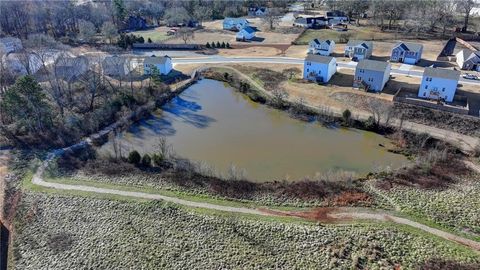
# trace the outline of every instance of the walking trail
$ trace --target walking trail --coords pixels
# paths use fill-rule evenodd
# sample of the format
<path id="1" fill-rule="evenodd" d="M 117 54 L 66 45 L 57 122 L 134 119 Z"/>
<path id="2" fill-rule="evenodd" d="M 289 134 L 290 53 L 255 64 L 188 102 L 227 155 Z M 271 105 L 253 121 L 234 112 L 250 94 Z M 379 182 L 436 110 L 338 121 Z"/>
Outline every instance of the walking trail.
<path id="1" fill-rule="evenodd" d="M 80 185 L 74 185 L 48 182 L 44 180 L 43 176 L 44 172 L 48 165 L 53 159 L 62 155 L 67 152 L 82 148 L 91 143 L 91 139 L 86 140 L 70 147 L 57 150 L 51 153 L 43 163 L 39 166 L 32 179 L 33 184 L 49 188 L 65 190 L 88 192 L 103 194 L 110 194 L 152 200 L 160 200 L 190 207 L 201 208 L 233 213 L 259 215 L 266 216 L 291 216 L 323 222 L 342 222 L 352 220 L 368 220 L 387 221 L 410 226 L 450 241 L 455 242 L 470 248 L 476 251 L 480 251 L 480 242 L 472 240 L 422 224 L 418 222 L 392 215 L 385 212 L 373 212 L 358 208 L 320 208 L 307 211 L 281 211 L 266 209 L 256 209 L 244 207 L 236 207 L 220 205 L 210 203 L 190 201 L 174 197 L 141 192 L 128 191 Z"/>
<path id="2" fill-rule="evenodd" d="M 52 160 L 66 153 L 74 152 L 87 146 L 92 144 L 92 138 L 96 138 L 112 132 L 118 125 L 113 123 L 112 125 L 74 145 L 51 152 L 48 156 L 38 168 L 32 179 L 32 183 L 36 185 L 55 189 L 75 191 L 89 192 L 101 194 L 110 194 L 129 197 L 153 200 L 160 200 L 190 207 L 201 208 L 233 213 L 259 215 L 266 216 L 292 216 L 326 222 L 338 222 L 361 219 L 387 221 L 410 226 L 447 240 L 455 242 L 470 248 L 476 251 L 480 251 L 480 242 L 475 241 L 440 230 L 408 219 L 395 216 L 385 212 L 374 212 L 359 208 L 322 208 L 299 212 L 287 211 L 281 211 L 265 209 L 256 209 L 244 207 L 235 207 L 202 202 L 198 202 L 190 201 L 174 197 L 148 193 L 121 190 L 81 185 L 76 185 L 48 182 L 43 178 L 44 171 Z M 269 94 L 271 94 L 245 74 L 239 73 L 242 77 L 246 79 L 255 86 Z M 421 131 L 425 131 L 424 127 Z"/>

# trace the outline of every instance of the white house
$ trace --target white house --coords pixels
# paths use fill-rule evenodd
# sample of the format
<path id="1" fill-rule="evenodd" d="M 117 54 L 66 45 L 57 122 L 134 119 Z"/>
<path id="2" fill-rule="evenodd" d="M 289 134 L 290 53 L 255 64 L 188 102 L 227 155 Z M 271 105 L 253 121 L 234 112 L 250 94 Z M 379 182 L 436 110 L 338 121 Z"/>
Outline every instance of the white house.
<path id="1" fill-rule="evenodd" d="M 247 26 L 239 31 L 236 35 L 236 40 L 241 41 L 252 40 L 255 36 L 255 29 L 254 29 L 251 27 Z"/>
<path id="2" fill-rule="evenodd" d="M 423 45 L 416 43 L 412 43 L 398 42 L 392 49 L 390 60 L 396 62 L 400 62 L 408 64 L 414 65 L 420 61 L 423 50 Z"/>
<path id="3" fill-rule="evenodd" d="M 264 16 L 268 13 L 268 9 L 265 7 L 250 7 L 248 11 L 248 15 L 251 16 L 257 16 L 259 17 Z"/>
<path id="4" fill-rule="evenodd" d="M 308 54 L 304 61 L 303 78 L 307 80 L 321 82 L 325 83 L 329 81 L 332 76 L 336 73 L 336 65 L 337 65 L 335 57 L 317 55 L 313 54 Z"/>
<path id="5" fill-rule="evenodd" d="M 373 42 L 369 41 L 357 40 L 349 40 L 345 47 L 345 57 L 348 57 L 355 61 L 359 61 L 363 59 L 367 59 L 372 55 L 373 47 Z"/>
<path id="6" fill-rule="evenodd" d="M 228 30 L 240 31 L 242 29 L 248 26 L 249 26 L 249 22 L 244 18 L 225 18 L 223 22 L 223 29 Z"/>
<path id="7" fill-rule="evenodd" d="M 353 86 L 358 88 L 363 87 L 365 90 L 370 91 L 378 92 L 382 91 L 389 79 L 390 78 L 391 64 L 387 62 L 372 60 L 365 59 L 358 62 L 355 71 Z"/>
<path id="8" fill-rule="evenodd" d="M 132 61 L 126 57 L 120 56 L 115 56 L 110 56 L 105 58 L 102 62 L 102 69 L 104 74 L 108 76 L 124 76 L 128 74 L 137 68 L 138 64 L 136 61 Z"/>
<path id="9" fill-rule="evenodd" d="M 480 51 L 472 51 L 468 49 L 464 49 L 462 50 L 456 54 L 456 61 L 459 67 L 464 70 L 473 70 L 480 71 Z"/>
<path id="10" fill-rule="evenodd" d="M 17 52 L 23 49 L 22 43 L 20 39 L 13 37 L 6 37 L 4 38 L 0 38 L 0 50 L 5 54 L 11 53 L 13 52 Z"/>
<path id="11" fill-rule="evenodd" d="M 323 40 L 315 39 L 311 41 L 310 40 L 308 51 L 309 54 L 317 54 L 325 56 L 329 56 L 334 50 L 335 46 L 335 42 L 332 40 Z"/>
<path id="12" fill-rule="evenodd" d="M 452 102 L 456 91 L 460 75 L 460 71 L 455 70 L 451 70 L 438 68 L 426 67 L 424 71 L 421 84 L 419 89 L 418 96 L 422 98 L 437 100 L 443 100 L 447 102 Z"/>
<path id="13" fill-rule="evenodd" d="M 149 75 L 151 74 L 154 67 L 158 70 L 161 75 L 165 75 L 169 73 L 172 69 L 172 62 L 170 57 L 168 56 L 157 57 L 153 54 L 152 56 L 145 59 L 144 62 L 144 73 L 145 75 Z"/>

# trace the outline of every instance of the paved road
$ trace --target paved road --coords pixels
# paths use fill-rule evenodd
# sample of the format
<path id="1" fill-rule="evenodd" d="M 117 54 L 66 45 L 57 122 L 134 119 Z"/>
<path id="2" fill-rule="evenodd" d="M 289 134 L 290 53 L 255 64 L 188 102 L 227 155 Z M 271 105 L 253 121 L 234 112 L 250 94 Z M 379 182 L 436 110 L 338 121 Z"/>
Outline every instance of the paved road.
<path id="1" fill-rule="evenodd" d="M 179 65 L 184 64 L 200 64 L 223 63 L 263 63 L 294 64 L 303 65 L 304 59 L 299 58 L 283 57 L 225 57 L 216 55 L 214 56 L 194 57 L 190 58 L 172 58 L 173 64 Z M 391 74 L 403 75 L 415 77 L 423 77 L 423 71 L 412 70 L 408 70 L 397 68 L 392 68 Z M 357 63 L 353 62 L 346 63 L 344 62 L 337 62 L 339 68 L 355 69 Z M 480 81 L 467 80 L 463 78 L 460 78 L 459 82 L 466 84 L 480 85 Z"/>

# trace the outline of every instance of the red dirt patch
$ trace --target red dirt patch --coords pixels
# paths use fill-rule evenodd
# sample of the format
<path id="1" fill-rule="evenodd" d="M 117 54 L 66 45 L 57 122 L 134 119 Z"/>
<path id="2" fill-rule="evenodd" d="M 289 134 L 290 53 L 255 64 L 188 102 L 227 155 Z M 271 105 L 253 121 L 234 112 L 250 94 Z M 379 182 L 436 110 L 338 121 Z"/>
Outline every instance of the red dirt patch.
<path id="1" fill-rule="evenodd" d="M 331 223 L 340 220 L 336 218 L 332 218 L 329 214 L 334 212 L 336 208 L 328 207 L 323 207 L 321 208 L 316 208 L 311 210 L 305 211 L 283 211 L 267 209 L 258 209 L 261 211 L 270 214 L 280 216 L 297 217 L 309 220 L 313 220 L 322 222 L 327 223 Z"/>

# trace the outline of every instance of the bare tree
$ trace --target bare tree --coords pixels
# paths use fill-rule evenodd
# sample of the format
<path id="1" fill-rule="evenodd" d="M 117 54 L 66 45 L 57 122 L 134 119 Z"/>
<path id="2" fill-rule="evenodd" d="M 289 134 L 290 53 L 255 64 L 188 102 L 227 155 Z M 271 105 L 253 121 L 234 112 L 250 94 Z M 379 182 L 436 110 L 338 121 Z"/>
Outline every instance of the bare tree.
<path id="1" fill-rule="evenodd" d="M 266 14 L 262 17 L 262 21 L 269 26 L 269 29 L 271 30 L 275 29 L 273 28 L 278 25 L 280 21 L 282 14 L 284 13 L 283 9 L 279 8 L 272 8 L 268 9 Z"/>
<path id="2" fill-rule="evenodd" d="M 370 98 L 367 102 L 367 106 L 369 111 L 371 112 L 376 126 L 380 126 L 382 123 L 382 119 L 383 121 L 383 125 L 388 126 L 392 116 L 393 112 L 393 108 L 392 104 L 386 102 L 378 99 L 376 98 Z"/>
<path id="3" fill-rule="evenodd" d="M 467 32 L 469 23 L 470 13 L 474 6 L 475 5 L 475 1 L 473 0 L 456 0 L 456 4 L 459 11 L 460 10 L 464 15 L 464 24 L 462 28 L 462 32 Z"/>
<path id="4" fill-rule="evenodd" d="M 188 41 L 194 39 L 194 33 L 193 29 L 184 27 L 177 30 L 175 36 L 178 38 L 182 39 L 184 42 L 184 44 L 187 44 Z"/>

